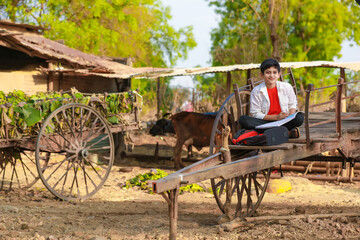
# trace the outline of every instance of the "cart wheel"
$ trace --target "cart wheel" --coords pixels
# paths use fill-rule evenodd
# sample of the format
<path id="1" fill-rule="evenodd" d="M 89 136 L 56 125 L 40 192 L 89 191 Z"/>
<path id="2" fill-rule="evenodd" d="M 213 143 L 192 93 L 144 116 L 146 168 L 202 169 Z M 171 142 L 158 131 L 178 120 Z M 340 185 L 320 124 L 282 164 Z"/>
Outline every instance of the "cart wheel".
<path id="1" fill-rule="evenodd" d="M 0 191 L 10 191 L 16 189 L 26 189 L 32 187 L 39 179 L 37 171 L 34 157 L 30 156 L 30 152 L 16 150 L 12 148 L 0 150 Z"/>
<path id="2" fill-rule="evenodd" d="M 114 159 L 114 141 L 109 127 L 105 119 L 94 109 L 85 105 L 73 103 L 60 107 L 50 114 L 44 122 L 37 139 L 35 150 L 36 164 L 39 175 L 46 188 L 54 195 L 64 200 L 82 200 L 93 196 L 104 184 L 111 170 Z M 50 151 L 52 155 L 48 161 L 46 156 Z"/>
<path id="3" fill-rule="evenodd" d="M 267 169 L 237 177 L 230 179 L 231 185 L 231 199 L 230 216 L 244 218 L 253 215 L 260 204 L 265 194 L 266 190 L 270 177 L 271 169 Z M 226 180 L 222 179 L 211 179 L 211 184 L 215 199 L 221 211 L 225 214 L 225 207 L 224 205 L 226 196 L 225 185 Z"/>
<path id="4" fill-rule="evenodd" d="M 232 202 L 230 215 L 236 217 L 243 217 L 250 216 L 254 213 L 261 202 L 266 191 L 270 176 L 270 169 L 259 171 L 230 179 Z M 249 114 L 249 108 L 250 90 L 239 90 L 239 98 L 237 102 L 235 93 L 233 93 L 224 101 L 217 114 L 213 127 L 209 149 L 209 154 L 211 155 L 218 151 L 220 146 L 219 142 L 221 135 L 219 128 L 223 127 L 230 126 L 231 132 L 229 138 L 229 142 L 231 145 L 231 137 L 241 128 L 237 123 L 240 116 Z M 225 214 L 225 207 L 224 205 L 226 196 L 225 187 L 226 180 L 217 178 L 215 179 L 211 179 L 211 184 L 215 199 L 221 211 Z M 238 160 L 253 153 L 249 150 L 237 150 L 231 149 L 231 160 Z M 258 178 L 261 174 L 264 178 Z"/>

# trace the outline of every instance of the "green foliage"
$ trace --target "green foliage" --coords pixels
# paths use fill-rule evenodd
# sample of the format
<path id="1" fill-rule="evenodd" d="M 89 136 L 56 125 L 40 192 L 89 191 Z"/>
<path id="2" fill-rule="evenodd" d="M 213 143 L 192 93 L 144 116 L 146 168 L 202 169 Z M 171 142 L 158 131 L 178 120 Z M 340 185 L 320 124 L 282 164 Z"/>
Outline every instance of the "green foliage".
<path id="1" fill-rule="evenodd" d="M 69 103 L 80 103 L 86 105 L 90 105 L 98 111 L 103 116 L 107 119 L 110 124 L 127 124 L 122 115 L 125 113 L 131 113 L 137 108 L 141 109 L 142 105 L 142 99 L 140 95 L 135 92 L 114 93 L 105 95 L 106 94 L 94 94 L 90 96 L 86 96 L 74 89 L 73 88 L 71 94 L 67 93 L 51 92 L 47 93 L 41 92 L 31 96 L 27 96 L 23 91 L 15 90 L 6 95 L 0 90 L 0 113 L 1 117 L 0 124 L 0 138 L 6 138 L 5 126 L 8 130 L 8 137 L 12 139 L 18 139 L 27 136 L 36 136 L 41 127 L 41 124 L 53 111 L 62 106 Z M 53 130 L 49 129 L 47 130 L 50 132 Z"/>
<path id="2" fill-rule="evenodd" d="M 324 1 L 308 0 L 299 2 L 294 0 L 288 1 L 283 0 L 269 1 L 252 1 L 244 0 L 232 2 L 226 0 L 218 1 L 209 0 L 209 4 L 216 7 L 216 12 L 222 17 L 218 28 L 214 30 L 212 34 L 213 46 L 212 51 L 215 65 L 219 63 L 223 64 L 260 62 L 268 57 L 275 57 L 282 61 L 297 61 L 332 60 L 335 56 L 340 57 L 341 44 L 343 40 L 353 40 L 360 45 L 360 26 L 353 23 L 358 23 L 360 19 L 360 9 L 354 1 L 335 0 L 331 1 Z"/>
<path id="3" fill-rule="evenodd" d="M 140 174 L 135 177 L 131 179 L 126 181 L 124 188 L 129 188 L 137 186 L 141 189 L 143 190 L 147 190 L 150 194 L 154 194 L 153 193 L 152 189 L 148 187 L 148 181 L 151 180 L 157 180 L 161 178 L 165 177 L 169 174 L 160 169 L 156 169 L 155 171 L 152 171 L 148 173 L 142 174 Z M 196 184 L 191 184 L 181 187 L 180 188 L 180 194 L 186 192 L 192 192 L 190 193 L 199 192 L 204 192 L 205 190 L 200 186 Z"/>
<path id="4" fill-rule="evenodd" d="M 213 30 L 211 35 L 213 44 L 211 51 L 213 61 L 212 66 L 222 65 L 259 63 L 270 56 L 284 62 L 309 61 L 322 60 L 329 61 L 340 57 L 341 43 L 345 40 L 352 40 L 360 46 L 360 8 L 354 1 L 346 0 L 319 1 L 315 0 L 298 1 L 292 0 L 284 0 L 264 1 L 256 0 L 252 1 L 246 0 L 233 1 L 225 0 L 208 0 L 209 4 L 214 7 L 221 20 L 217 28 Z M 307 68 L 294 73 L 300 89 L 304 89 L 310 83 L 314 83 L 316 87 L 337 83 L 337 78 L 327 77 L 338 73 L 330 70 Z M 203 85 L 212 85 L 217 84 L 225 88 L 226 76 L 218 74 L 212 77 L 212 82 L 201 81 Z M 246 83 L 246 76 L 235 73 L 232 79 L 242 85 Z M 325 77 L 325 73 L 330 74 Z"/>
<path id="5" fill-rule="evenodd" d="M 200 186 L 197 184 L 192 184 L 188 185 L 185 186 L 181 187 L 180 188 L 180 194 L 186 192 L 194 193 L 197 192 L 205 192 L 204 188 Z"/>
<path id="6" fill-rule="evenodd" d="M 102 56 L 123 57 L 132 57 L 135 61 L 135 66 L 144 66 L 165 67 L 169 63 L 173 66 L 177 60 L 186 58 L 188 50 L 196 46 L 191 27 L 186 27 L 175 30 L 168 22 L 171 18 L 170 9 L 163 6 L 159 0 L 122 0 L 110 1 L 96 0 L 92 1 L 86 0 L 76 0 L 72 1 L 62 0 L 21 0 L 17 1 L 4 0 L 0 2 L 0 16 L 10 19 L 15 22 L 35 24 L 46 28 L 45 37 L 52 39 L 63 39 L 67 46 L 89 53 Z"/>
<path id="7" fill-rule="evenodd" d="M 126 185 L 123 187 L 128 188 L 129 188 L 137 186 L 141 188 L 143 190 L 149 190 L 149 193 L 153 193 L 152 189 L 150 188 L 148 188 L 148 184 L 147 181 L 150 180 L 156 180 L 164 177 L 168 175 L 167 173 L 159 169 L 156 169 L 156 171 L 148 172 L 150 173 L 140 174 L 131 179 L 126 181 Z"/>

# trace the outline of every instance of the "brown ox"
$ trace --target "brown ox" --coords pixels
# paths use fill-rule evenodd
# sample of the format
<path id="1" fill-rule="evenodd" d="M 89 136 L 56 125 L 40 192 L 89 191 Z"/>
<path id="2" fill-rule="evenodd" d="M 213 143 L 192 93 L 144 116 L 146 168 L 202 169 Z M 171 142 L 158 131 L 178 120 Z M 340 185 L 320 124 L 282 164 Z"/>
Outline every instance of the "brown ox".
<path id="1" fill-rule="evenodd" d="M 173 126 L 177 137 L 177 141 L 174 150 L 174 154 L 175 168 L 178 169 L 184 167 L 181 157 L 181 151 L 184 144 L 187 148 L 191 145 L 195 146 L 199 151 L 203 147 L 210 145 L 210 140 L 213 126 L 216 115 L 207 115 L 199 113 L 189 112 L 181 112 L 170 117 Z M 216 143 L 221 138 L 220 134 L 216 139 Z M 218 128 L 221 131 L 220 125 Z"/>

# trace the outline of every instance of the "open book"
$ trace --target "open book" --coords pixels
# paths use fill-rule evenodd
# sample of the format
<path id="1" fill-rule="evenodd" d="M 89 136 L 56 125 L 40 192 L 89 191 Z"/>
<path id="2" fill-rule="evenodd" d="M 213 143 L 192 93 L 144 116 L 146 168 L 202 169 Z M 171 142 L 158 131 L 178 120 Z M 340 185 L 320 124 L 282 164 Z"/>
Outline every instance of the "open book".
<path id="1" fill-rule="evenodd" d="M 255 129 L 266 129 L 275 127 L 282 126 L 286 123 L 290 121 L 296 117 L 296 115 L 300 112 L 297 112 L 281 120 L 275 121 L 260 125 L 255 127 Z"/>

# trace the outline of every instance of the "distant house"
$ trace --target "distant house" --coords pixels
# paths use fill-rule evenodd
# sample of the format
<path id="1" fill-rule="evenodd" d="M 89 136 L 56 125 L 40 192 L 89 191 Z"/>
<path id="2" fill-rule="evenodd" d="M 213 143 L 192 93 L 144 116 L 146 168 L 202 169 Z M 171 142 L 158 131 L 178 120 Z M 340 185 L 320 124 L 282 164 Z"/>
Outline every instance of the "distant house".
<path id="1" fill-rule="evenodd" d="M 117 92 L 129 90 L 131 86 L 131 76 L 151 70 L 153 68 L 134 68 L 118 62 L 127 63 L 129 59 L 114 59 L 87 54 L 77 50 L 70 48 L 59 42 L 50 40 L 43 37 L 41 27 L 24 24 L 18 24 L 5 20 L 0 20 L 0 89 L 6 93 L 15 89 L 24 91 L 28 94 L 32 94 L 40 91 L 57 91 L 61 90 L 65 91 L 73 87 L 84 93 Z"/>

